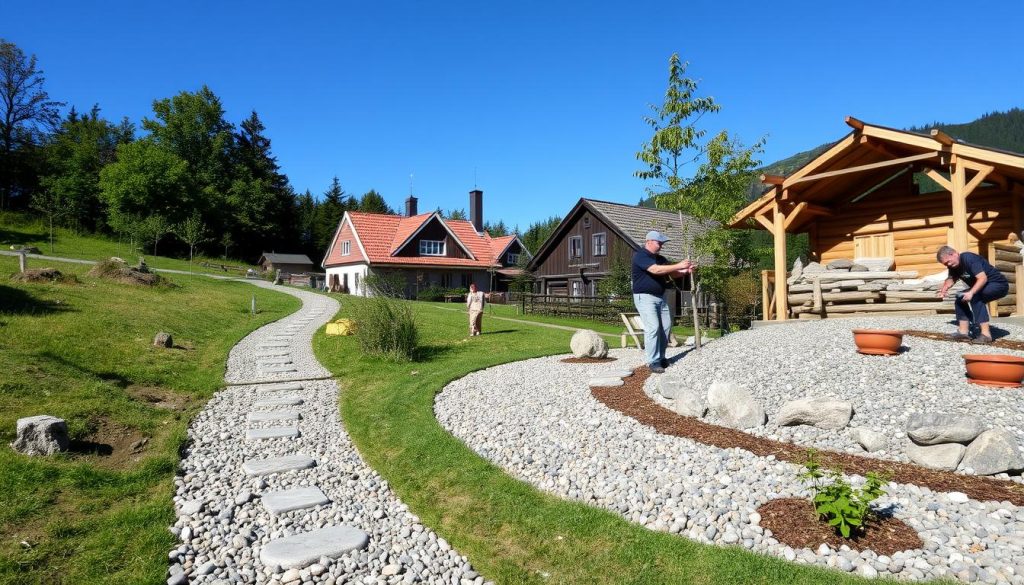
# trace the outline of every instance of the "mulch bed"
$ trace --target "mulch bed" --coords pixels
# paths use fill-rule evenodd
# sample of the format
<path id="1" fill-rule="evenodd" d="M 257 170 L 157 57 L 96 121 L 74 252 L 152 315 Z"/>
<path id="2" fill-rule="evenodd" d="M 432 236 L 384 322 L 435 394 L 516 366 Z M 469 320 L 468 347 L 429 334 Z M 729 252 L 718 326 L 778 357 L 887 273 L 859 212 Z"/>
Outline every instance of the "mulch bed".
<path id="1" fill-rule="evenodd" d="M 844 538 L 825 522 L 818 519 L 812 503 L 805 499 L 784 498 L 771 501 L 760 507 L 758 511 L 762 518 L 759 526 L 772 531 L 773 538 L 791 547 L 815 549 L 823 543 L 837 550 L 844 544 L 855 550 L 871 550 L 880 555 L 891 555 L 899 551 L 923 548 L 923 544 L 916 531 L 904 522 L 890 516 L 876 517 L 866 521 L 864 534 L 848 539 Z"/>
<path id="2" fill-rule="evenodd" d="M 903 332 L 910 336 L 940 341 L 946 341 L 956 343 L 965 343 L 970 344 L 970 340 L 964 339 L 956 340 L 950 339 L 947 335 L 933 332 L 916 330 L 907 330 Z M 1004 339 L 997 339 L 990 343 L 979 347 L 994 347 L 1020 351 L 1024 351 L 1024 342 Z"/>
<path id="3" fill-rule="evenodd" d="M 586 357 L 582 358 L 572 357 L 559 360 L 563 363 L 580 364 L 606 363 L 616 361 L 617 358 L 608 357 L 602 358 L 596 358 Z"/>
<path id="4" fill-rule="evenodd" d="M 641 366 L 619 387 L 592 387 L 591 392 L 600 402 L 664 434 L 688 438 L 709 445 L 725 449 L 740 448 L 762 457 L 771 455 L 780 460 L 802 465 L 807 459 L 808 448 L 751 435 L 739 430 L 710 424 L 696 418 L 681 416 L 659 405 L 646 395 L 643 386 L 651 371 L 645 366 Z M 872 471 L 886 476 L 892 481 L 923 486 L 940 492 L 959 491 L 979 501 L 1007 501 L 1018 506 L 1024 505 L 1024 484 L 987 477 L 964 475 L 931 469 L 916 465 L 829 451 L 819 450 L 816 456 L 822 467 L 840 469 L 846 473 L 862 475 Z"/>

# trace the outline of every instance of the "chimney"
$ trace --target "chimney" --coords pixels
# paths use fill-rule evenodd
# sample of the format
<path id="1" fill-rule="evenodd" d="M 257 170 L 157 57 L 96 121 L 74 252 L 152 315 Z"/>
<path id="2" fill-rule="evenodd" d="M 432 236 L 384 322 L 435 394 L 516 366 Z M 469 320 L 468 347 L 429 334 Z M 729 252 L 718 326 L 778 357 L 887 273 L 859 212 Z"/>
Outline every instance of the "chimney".
<path id="1" fill-rule="evenodd" d="M 418 201 L 416 197 L 410 195 L 405 201 L 405 214 L 408 218 L 414 216 L 418 214 Z"/>
<path id="2" fill-rule="evenodd" d="M 483 192 L 477 188 L 469 192 L 470 197 L 469 212 L 470 220 L 477 232 L 483 233 Z"/>

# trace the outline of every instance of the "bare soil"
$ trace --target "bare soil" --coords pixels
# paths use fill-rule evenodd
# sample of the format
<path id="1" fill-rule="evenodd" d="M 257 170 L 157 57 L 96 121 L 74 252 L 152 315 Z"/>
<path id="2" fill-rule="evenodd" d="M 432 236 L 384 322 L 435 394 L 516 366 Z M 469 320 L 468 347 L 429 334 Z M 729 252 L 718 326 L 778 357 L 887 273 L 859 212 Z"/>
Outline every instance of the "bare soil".
<path id="1" fill-rule="evenodd" d="M 837 550 L 844 544 L 855 550 L 871 550 L 880 555 L 891 555 L 897 552 L 921 548 L 923 544 L 917 533 L 906 523 L 887 515 L 880 515 L 866 521 L 864 533 L 851 534 L 851 538 L 844 538 L 825 522 L 819 519 L 811 502 L 803 499 L 786 498 L 771 501 L 757 509 L 762 518 L 761 527 L 772 531 L 774 538 L 790 547 L 815 549 L 823 543 Z"/>
<path id="2" fill-rule="evenodd" d="M 619 387 L 593 387 L 590 392 L 602 403 L 666 435 L 685 437 L 709 445 L 725 449 L 740 448 L 762 457 L 772 455 L 778 459 L 802 465 L 807 459 L 808 448 L 751 435 L 739 430 L 711 424 L 696 418 L 682 416 L 657 404 L 643 391 L 644 383 L 651 374 L 647 366 L 641 366 Z M 815 456 L 823 467 L 840 469 L 846 473 L 864 475 L 869 472 L 879 473 L 898 483 L 912 484 L 943 492 L 958 491 L 980 501 L 1007 501 L 1018 506 L 1024 505 L 1024 484 L 989 477 L 962 475 L 951 472 L 931 469 L 916 465 L 830 451 L 820 450 Z"/>
<path id="3" fill-rule="evenodd" d="M 130 468 L 142 458 L 150 439 L 138 430 L 126 426 L 101 416 L 93 422 L 94 431 L 81 439 L 71 441 L 69 452 L 75 456 L 90 460 L 100 467 L 111 469 L 121 469 Z"/>
<path id="4" fill-rule="evenodd" d="M 16 273 L 11 276 L 12 281 L 23 283 L 57 283 L 74 284 L 79 282 L 76 276 L 72 274 L 66 275 L 53 268 L 41 268 L 37 269 L 29 269 L 22 273 Z"/>
<path id="5" fill-rule="evenodd" d="M 131 385 L 124 389 L 131 397 L 137 400 L 159 409 L 174 411 L 185 411 L 191 403 L 191 398 L 187 395 L 173 392 L 160 387 L 136 385 Z"/>

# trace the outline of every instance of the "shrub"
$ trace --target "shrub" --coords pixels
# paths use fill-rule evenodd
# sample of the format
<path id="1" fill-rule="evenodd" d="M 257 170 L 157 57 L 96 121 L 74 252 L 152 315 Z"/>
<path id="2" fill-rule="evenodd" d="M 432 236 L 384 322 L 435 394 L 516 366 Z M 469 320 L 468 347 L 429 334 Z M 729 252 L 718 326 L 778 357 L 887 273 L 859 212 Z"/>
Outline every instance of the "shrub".
<path id="1" fill-rule="evenodd" d="M 416 299 L 420 301 L 442 301 L 447 289 L 433 285 L 430 286 L 421 290 L 416 294 Z"/>
<path id="2" fill-rule="evenodd" d="M 364 285 L 375 295 L 384 296 L 394 298 L 402 298 L 405 296 L 406 280 L 402 274 L 396 273 L 386 273 L 380 274 L 375 273 L 364 276 Z"/>
<path id="3" fill-rule="evenodd" d="M 407 303 L 384 296 L 377 296 L 355 306 L 354 319 L 356 326 L 356 336 L 361 349 L 365 355 L 379 357 L 394 361 L 412 361 L 417 345 L 418 333 L 414 315 L 412 309 Z"/>
<path id="4" fill-rule="evenodd" d="M 761 294 L 760 288 L 761 284 L 758 276 L 754 272 L 746 271 L 726 278 L 723 289 L 723 299 L 725 306 L 727 323 L 745 326 L 749 326 L 749 318 L 753 314 L 757 304 L 760 300 Z"/>
<path id="5" fill-rule="evenodd" d="M 865 485 L 859 489 L 853 489 L 843 477 L 841 471 L 836 469 L 824 471 L 816 459 L 814 450 L 809 450 L 807 460 L 804 464 L 804 471 L 798 476 L 814 491 L 813 504 L 818 517 L 829 524 L 844 538 L 850 538 L 852 534 L 859 535 L 863 533 L 865 522 L 873 517 L 875 513 L 870 507 L 870 503 L 885 493 L 882 487 L 888 480 L 883 476 L 873 472 L 867 472 Z"/>

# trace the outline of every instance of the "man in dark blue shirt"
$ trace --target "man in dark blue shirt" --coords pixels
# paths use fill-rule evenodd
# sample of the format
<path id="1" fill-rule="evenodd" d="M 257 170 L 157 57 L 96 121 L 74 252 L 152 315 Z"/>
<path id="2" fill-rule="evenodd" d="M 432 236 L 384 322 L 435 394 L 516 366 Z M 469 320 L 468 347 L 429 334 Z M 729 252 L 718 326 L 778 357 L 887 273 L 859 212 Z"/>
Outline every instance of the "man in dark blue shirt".
<path id="1" fill-rule="evenodd" d="M 950 335 L 953 340 L 969 339 L 969 317 L 972 313 L 975 323 L 979 325 L 982 333 L 971 342 L 981 344 L 992 343 L 987 303 L 1003 297 L 1008 293 L 1008 282 L 1004 275 L 993 267 L 987 260 L 976 254 L 969 252 L 958 253 L 953 247 L 943 246 L 937 252 L 937 260 L 948 268 L 948 276 L 937 295 L 942 298 L 958 278 L 971 288 L 959 296 L 955 304 L 955 309 L 959 331 Z"/>
<path id="2" fill-rule="evenodd" d="M 652 230 L 646 234 L 645 245 L 634 253 L 632 260 L 632 289 L 635 305 L 644 327 L 645 353 L 648 366 L 653 373 L 663 373 L 667 363 L 665 353 L 671 331 L 672 321 L 668 303 L 664 298 L 669 278 L 682 276 L 693 271 L 695 265 L 687 259 L 671 265 L 666 258 L 658 254 L 664 243 L 669 240 L 664 234 Z"/>

